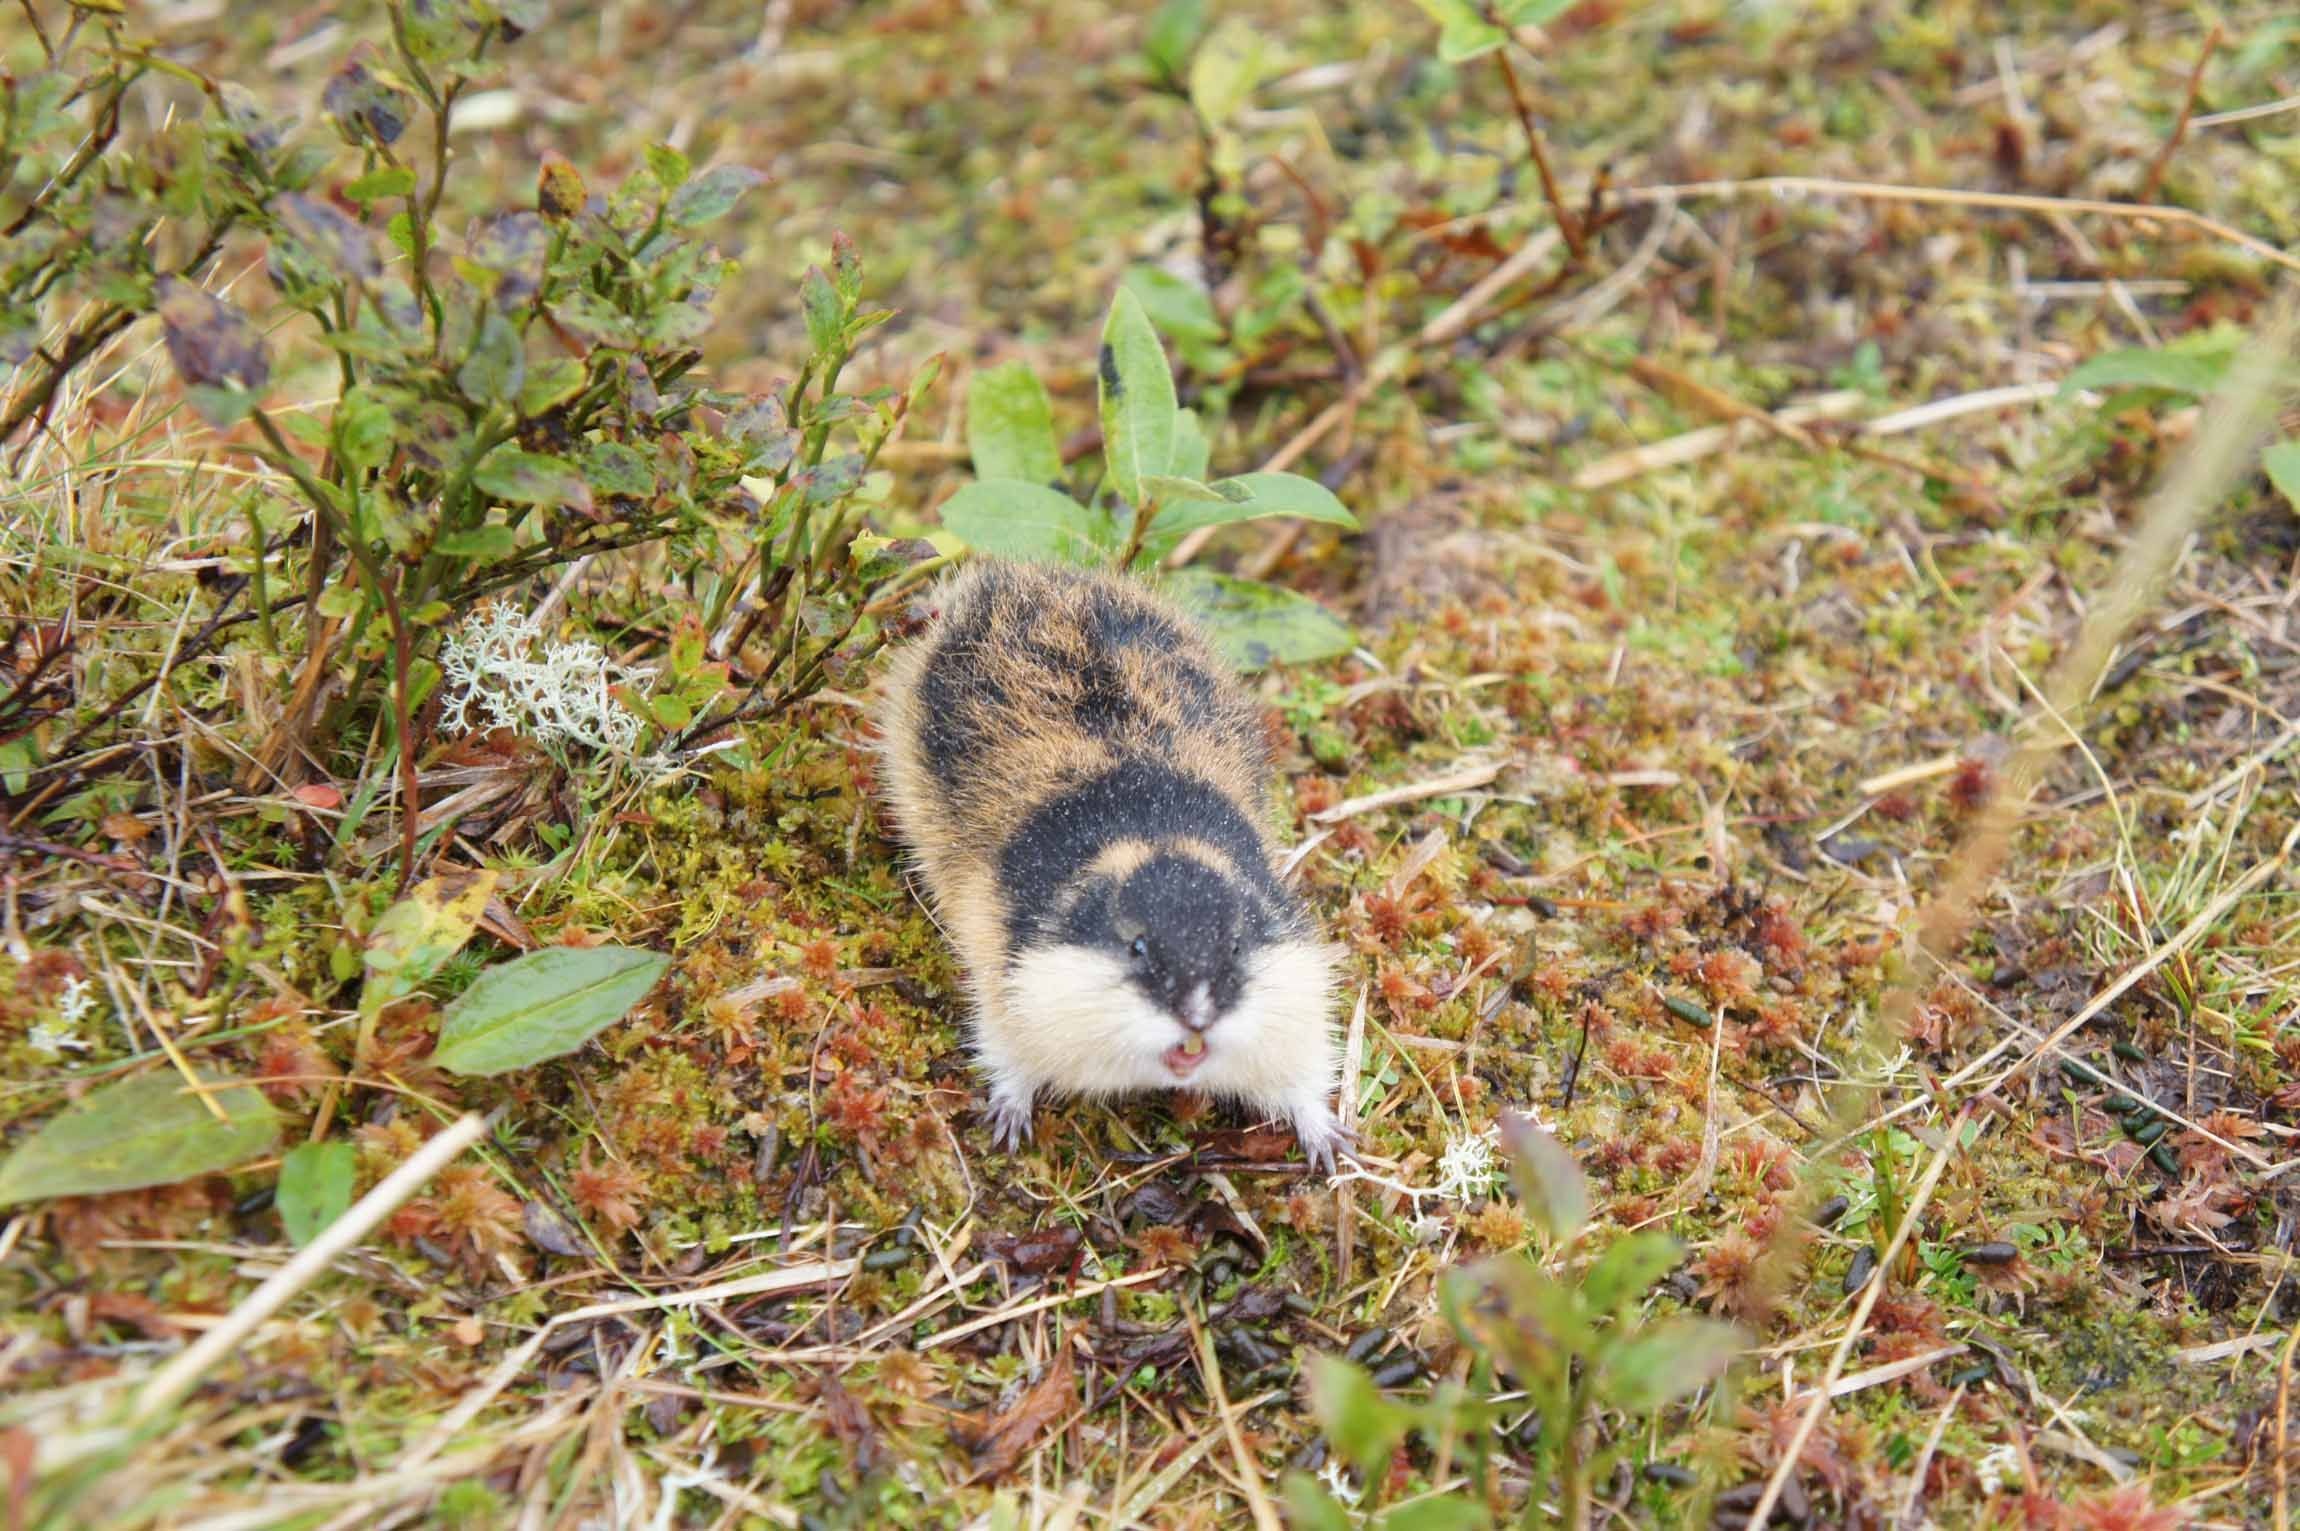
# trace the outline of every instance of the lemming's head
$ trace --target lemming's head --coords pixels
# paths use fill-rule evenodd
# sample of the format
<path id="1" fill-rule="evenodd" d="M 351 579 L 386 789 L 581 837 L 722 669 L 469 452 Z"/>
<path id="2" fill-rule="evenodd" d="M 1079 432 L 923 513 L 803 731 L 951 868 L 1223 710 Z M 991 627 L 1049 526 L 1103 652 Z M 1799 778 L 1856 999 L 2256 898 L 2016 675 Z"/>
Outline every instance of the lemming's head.
<path id="1" fill-rule="evenodd" d="M 1328 1000 L 1330 962 L 1323 949 L 1304 939 L 1261 881 L 1188 851 L 1158 850 L 1125 868 L 1087 877 L 1069 891 L 1069 902 L 1039 944 L 1020 953 L 1010 970 L 1008 1013 L 1017 1021 L 1019 1047 L 1045 1047 L 1067 1077 L 1091 1076 L 1111 1091 L 1188 1085 L 1216 1091 L 1258 1092 L 1257 1079 L 1280 1067 L 1284 1041 L 1299 1026 L 1322 1029 Z"/>

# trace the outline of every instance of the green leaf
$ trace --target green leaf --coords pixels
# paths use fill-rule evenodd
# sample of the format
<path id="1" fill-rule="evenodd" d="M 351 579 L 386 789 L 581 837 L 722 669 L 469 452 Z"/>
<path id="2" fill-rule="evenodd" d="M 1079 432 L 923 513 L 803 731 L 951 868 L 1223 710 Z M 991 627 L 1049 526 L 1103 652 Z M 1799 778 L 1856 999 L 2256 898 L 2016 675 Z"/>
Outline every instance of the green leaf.
<path id="1" fill-rule="evenodd" d="M 2066 377 L 2060 389 L 2062 397 L 2081 390 L 2140 388 L 2204 397 L 2219 387 L 2236 355 L 2233 346 L 2156 349 L 2135 348 L 2107 352 L 2083 362 Z"/>
<path id="2" fill-rule="evenodd" d="M 1172 460 L 1177 404 L 1172 375 L 1161 344 L 1138 298 L 1122 287 L 1114 297 L 1104 328 L 1099 356 L 1099 409 L 1111 485 L 1129 506 L 1142 503 L 1142 479 L 1167 472 Z"/>
<path id="3" fill-rule="evenodd" d="M 517 546 L 516 536 L 510 527 L 499 524 L 489 524 L 442 535 L 434 545 L 437 551 L 448 556 L 475 560 L 504 558 L 515 551 Z"/>
<path id="4" fill-rule="evenodd" d="M 1153 522 L 1146 546 L 1155 557 L 1194 529 L 1280 516 L 1356 528 L 1357 520 L 1332 493 L 1313 480 L 1287 473 L 1254 473 L 1220 480 L 1208 487 L 1209 493 L 1198 497 L 1170 497 Z"/>
<path id="5" fill-rule="evenodd" d="M 1210 461 L 1211 445 L 1197 412 L 1191 409 L 1179 409 L 1176 414 L 1172 453 L 1168 468 L 1168 474 L 1195 480 L 1204 480 Z"/>
<path id="6" fill-rule="evenodd" d="M 841 347 L 846 309 L 838 293 L 820 267 L 810 266 L 801 281 L 800 297 L 811 348 L 817 357 L 834 356 Z"/>
<path id="7" fill-rule="evenodd" d="M 739 165 L 719 165 L 680 186 L 667 205 L 666 221 L 677 228 L 693 228 L 717 219 L 729 212 L 745 193 L 765 183 L 768 177 L 760 171 Z"/>
<path id="8" fill-rule="evenodd" d="M 1297 1470 L 1286 1472 L 1282 1482 L 1282 1494 L 1287 1512 L 1288 1523 L 1297 1531 L 1350 1531 L 1352 1522 L 1347 1512 L 1318 1481 L 1306 1473 Z"/>
<path id="9" fill-rule="evenodd" d="M 507 404 L 519 397 L 526 369 L 522 338 L 499 310 L 488 308 L 470 352 L 457 371 L 457 384 L 473 401 L 489 404 Z"/>
<path id="10" fill-rule="evenodd" d="M 1049 398 L 1042 382 L 1025 362 L 1016 361 L 975 373 L 969 381 L 966 408 L 968 445 L 978 479 L 1016 479 L 1049 485 L 1060 478 L 1062 469 Z"/>
<path id="11" fill-rule="evenodd" d="M 2300 511 L 2300 442 L 2282 442 L 2269 447 L 2262 452 L 2261 466 L 2274 487 L 2281 492 L 2296 511 Z"/>
<path id="12" fill-rule="evenodd" d="M 1507 32 L 1487 19 L 1484 6 L 1476 0 L 1416 0 L 1420 7 L 1442 26 L 1438 50 L 1441 60 L 1451 65 L 1466 62 L 1498 49 L 1507 39 Z M 1541 25 L 1564 13 L 1575 0 L 1505 0 L 1493 9 L 1499 20 L 1508 26 Z"/>
<path id="13" fill-rule="evenodd" d="M 656 470 L 647 455 L 624 442 L 598 441 L 585 448 L 583 470 L 587 480 L 594 488 L 603 493 L 641 498 L 652 496 L 657 488 Z"/>
<path id="14" fill-rule="evenodd" d="M 282 1162 L 275 1194 L 275 1204 L 289 1239 L 299 1247 L 307 1244 L 348 1209 L 352 1199 L 357 1159 L 356 1147 L 347 1141 L 305 1143 L 291 1150 Z"/>
<path id="15" fill-rule="evenodd" d="M 363 962 L 366 975 L 361 1007 L 371 1011 L 414 990 L 468 942 L 500 878 L 493 870 L 441 873 L 416 884 L 379 918 L 364 943 Z"/>
<path id="16" fill-rule="evenodd" d="M 536 416 L 574 397 L 588 380 L 584 365 L 573 357 L 555 356 L 529 367 L 517 401 L 517 411 L 523 419 Z"/>
<path id="17" fill-rule="evenodd" d="M 1127 270 L 1122 283 L 1142 304 L 1157 332 L 1181 342 L 1218 343 L 1228 335 L 1206 290 L 1158 266 L 1136 265 Z"/>
<path id="18" fill-rule="evenodd" d="M 1575 1159 L 1552 1135 L 1518 1113 L 1504 1112 L 1499 1123 L 1503 1145 L 1509 1156 L 1511 1177 L 1525 1210 L 1555 1238 L 1569 1241 L 1586 1222 L 1588 1207 L 1586 1181 Z"/>
<path id="19" fill-rule="evenodd" d="M 472 481 L 481 491 L 503 501 L 522 504 L 565 505 L 587 513 L 592 509 L 591 489 L 581 473 L 564 459 L 507 445 L 495 449 L 477 468 Z"/>
<path id="20" fill-rule="evenodd" d="M 221 1121 L 173 1069 L 161 1069 L 101 1087 L 66 1107 L 0 1162 L 0 1206 L 65 1195 L 93 1195 L 174 1183 L 239 1165 L 268 1153 L 276 1141 L 279 1119 L 261 1093 L 251 1085 L 202 1076 L 208 1098 L 226 1114 Z"/>
<path id="21" fill-rule="evenodd" d="M 390 406 L 365 386 L 356 386 L 344 393 L 331 419 L 335 450 L 348 465 L 358 468 L 375 468 L 388 461 L 394 446 L 394 423 Z"/>
<path id="22" fill-rule="evenodd" d="M 1599 1371 L 1598 1390 L 1609 1402 L 1634 1413 L 1649 1414 L 1690 1393 L 1721 1375 L 1743 1347 L 1742 1334 L 1731 1325 L 1705 1318 L 1678 1316 L 1653 1325 L 1611 1351 Z"/>
<path id="23" fill-rule="evenodd" d="M 1190 62 L 1187 94 L 1208 127 L 1224 128 L 1250 100 L 1254 91 L 1268 75 L 1274 63 L 1261 28 L 1239 17 L 1223 23 L 1198 46 Z"/>
<path id="24" fill-rule="evenodd" d="M 1404 1408 L 1380 1394 L 1363 1368 L 1338 1356 L 1318 1353 L 1310 1361 L 1310 1400 L 1314 1413 L 1335 1450 L 1358 1471 L 1362 1482 L 1373 1482 L 1411 1426 L 1411 1414 Z"/>
<path id="25" fill-rule="evenodd" d="M 1165 0 L 1152 15 L 1145 28 L 1143 51 L 1145 61 L 1158 81 L 1169 86 L 1180 85 L 1192 50 L 1206 26 L 1206 0 Z"/>
<path id="26" fill-rule="evenodd" d="M 1480 1531 L 1493 1525 L 1491 1514 L 1483 1505 L 1455 1494 L 1420 1499 L 1385 1512 L 1373 1523 L 1379 1531 Z"/>
<path id="27" fill-rule="evenodd" d="M 1185 569 L 1168 576 L 1163 585 L 1169 594 L 1196 617 L 1218 649 L 1240 670 L 1257 670 L 1275 663 L 1306 663 L 1347 652 L 1356 642 L 1350 626 L 1315 602 L 1292 591 L 1196 569 Z"/>
<path id="28" fill-rule="evenodd" d="M 666 191 L 674 191 L 686 181 L 691 171 L 691 162 L 684 153 L 666 144 L 650 144 L 644 150 L 646 166 L 656 181 Z"/>
<path id="29" fill-rule="evenodd" d="M 1649 1229 L 1627 1235 L 1613 1243 L 1583 1277 L 1583 1293 L 1592 1310 L 1605 1314 L 1635 1303 L 1651 1286 L 1678 1263 L 1684 1252 L 1676 1239 L 1658 1230 Z"/>
<path id="30" fill-rule="evenodd" d="M 546 948 L 485 971 L 447 1010 L 433 1061 L 457 1075 L 491 1075 L 525 1067 L 572 1051 L 622 1017 L 651 990 L 670 962 L 663 954 L 616 946 Z"/>
<path id="31" fill-rule="evenodd" d="M 940 508 L 944 526 L 975 551 L 1034 561 L 1090 565 L 1102 562 L 1107 555 L 1106 518 L 1056 490 L 1021 479 L 978 480 L 961 488 Z"/>

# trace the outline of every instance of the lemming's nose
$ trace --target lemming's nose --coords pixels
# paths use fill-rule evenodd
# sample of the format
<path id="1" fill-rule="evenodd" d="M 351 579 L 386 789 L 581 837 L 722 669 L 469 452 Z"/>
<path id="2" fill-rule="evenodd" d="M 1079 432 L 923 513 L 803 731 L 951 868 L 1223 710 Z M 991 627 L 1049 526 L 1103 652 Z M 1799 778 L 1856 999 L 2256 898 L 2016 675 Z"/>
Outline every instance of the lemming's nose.
<path id="1" fill-rule="evenodd" d="M 1212 1024 L 1216 1017 L 1216 1011 L 1208 985 L 1200 983 L 1187 992 L 1179 1009 L 1178 1018 L 1192 1032 L 1202 1032 Z"/>

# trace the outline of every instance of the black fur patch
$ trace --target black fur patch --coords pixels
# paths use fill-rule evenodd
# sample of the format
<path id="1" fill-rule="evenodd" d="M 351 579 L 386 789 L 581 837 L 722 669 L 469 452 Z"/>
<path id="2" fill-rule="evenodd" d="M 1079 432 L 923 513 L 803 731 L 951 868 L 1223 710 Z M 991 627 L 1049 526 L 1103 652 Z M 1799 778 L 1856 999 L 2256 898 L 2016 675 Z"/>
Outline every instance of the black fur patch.
<path id="1" fill-rule="evenodd" d="M 1164 840 L 1184 836 L 1208 842 L 1223 852 L 1278 925 L 1290 923 L 1294 905 L 1269 868 L 1260 836 L 1236 805 L 1210 784 L 1161 764 L 1134 758 L 1041 803 L 1018 826 L 1001 851 L 1000 871 L 1008 902 L 1009 941 L 1016 951 L 1061 936 L 1061 930 L 1046 927 L 1062 892 L 1109 844 L 1126 839 Z"/>

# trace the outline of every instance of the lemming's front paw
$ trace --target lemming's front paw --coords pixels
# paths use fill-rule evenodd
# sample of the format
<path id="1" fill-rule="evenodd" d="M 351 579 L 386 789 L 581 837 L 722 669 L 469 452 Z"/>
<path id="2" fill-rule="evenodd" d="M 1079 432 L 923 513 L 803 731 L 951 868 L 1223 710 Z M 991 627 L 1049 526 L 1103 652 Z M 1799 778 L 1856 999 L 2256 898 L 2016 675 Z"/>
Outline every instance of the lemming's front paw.
<path id="1" fill-rule="evenodd" d="M 1312 1106 L 1303 1107 L 1293 1113 L 1292 1120 L 1300 1145 L 1312 1171 L 1320 1175 L 1333 1173 L 1337 1153 L 1354 1146 L 1354 1138 L 1323 1102 L 1319 1101 Z"/>
<path id="2" fill-rule="evenodd" d="M 1033 1117 L 1031 1094 L 1000 1091 L 994 1093 L 990 1102 L 990 1120 L 994 1146 L 1005 1152 L 1016 1152 L 1032 1138 Z"/>

